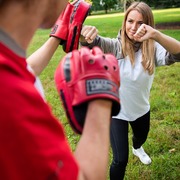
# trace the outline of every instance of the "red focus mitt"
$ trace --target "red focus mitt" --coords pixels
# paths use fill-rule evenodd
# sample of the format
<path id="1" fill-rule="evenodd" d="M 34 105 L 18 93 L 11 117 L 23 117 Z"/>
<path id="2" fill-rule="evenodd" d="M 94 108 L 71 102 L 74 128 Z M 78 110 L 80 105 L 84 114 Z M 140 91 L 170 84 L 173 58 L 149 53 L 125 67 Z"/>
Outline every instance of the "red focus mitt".
<path id="1" fill-rule="evenodd" d="M 112 115 L 117 115 L 120 110 L 120 103 L 118 90 L 120 85 L 119 69 L 117 59 L 113 55 L 107 54 L 103 54 L 99 47 L 95 47 L 91 50 L 86 47 L 82 47 L 79 51 L 75 50 L 65 56 L 61 61 L 55 72 L 55 80 L 56 86 L 62 100 L 64 109 L 71 126 L 77 133 L 81 134 L 82 132 L 86 114 L 89 101 L 96 99 L 108 99 L 113 102 L 112 109 Z"/>
<path id="2" fill-rule="evenodd" d="M 82 25 L 87 16 L 90 9 L 91 5 L 87 3 L 82 0 L 76 0 L 78 1 L 74 1 L 72 4 L 68 3 L 68 4 L 63 12 L 62 12 L 51 31 L 50 36 L 52 36 L 61 39 L 61 43 L 59 44 L 63 45 L 63 50 L 67 53 L 75 49 L 78 49 L 79 44 L 79 40 L 80 34 L 82 27 Z"/>
<path id="3" fill-rule="evenodd" d="M 66 7 L 62 13 L 60 15 L 56 22 L 51 31 L 50 36 L 57 37 L 55 38 L 61 39 L 60 45 L 61 43 L 61 45 L 67 40 L 69 28 L 70 17 L 73 9 L 75 7 L 72 4 L 68 3 Z"/>
<path id="4" fill-rule="evenodd" d="M 80 34 L 82 29 L 82 26 L 87 16 L 91 6 L 87 3 L 83 1 L 78 1 L 74 6 L 73 11 L 70 18 L 69 31 L 68 35 L 67 40 L 63 45 L 63 49 L 66 53 L 76 49 L 78 49 L 79 43 Z"/>

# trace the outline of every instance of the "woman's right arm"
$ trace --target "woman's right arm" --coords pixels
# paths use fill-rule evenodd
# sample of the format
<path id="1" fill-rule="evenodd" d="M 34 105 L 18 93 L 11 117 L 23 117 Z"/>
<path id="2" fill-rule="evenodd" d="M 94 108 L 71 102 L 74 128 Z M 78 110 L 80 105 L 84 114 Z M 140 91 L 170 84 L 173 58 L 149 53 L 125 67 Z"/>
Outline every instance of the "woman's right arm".
<path id="1" fill-rule="evenodd" d="M 104 53 L 110 53 L 117 57 L 119 52 L 121 51 L 121 44 L 118 38 L 113 38 L 103 37 L 98 35 L 98 31 L 96 27 L 92 26 L 90 26 L 84 25 L 81 32 L 80 42 L 81 46 L 86 46 L 90 48 L 91 49 L 95 46 L 97 46 L 101 48 Z"/>

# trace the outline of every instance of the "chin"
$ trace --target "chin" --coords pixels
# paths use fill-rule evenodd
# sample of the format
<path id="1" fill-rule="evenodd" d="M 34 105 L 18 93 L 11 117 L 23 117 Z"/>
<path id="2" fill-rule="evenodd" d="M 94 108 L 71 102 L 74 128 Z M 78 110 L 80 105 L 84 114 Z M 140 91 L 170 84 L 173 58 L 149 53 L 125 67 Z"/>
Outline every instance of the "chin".
<path id="1" fill-rule="evenodd" d="M 54 20 L 50 19 L 52 20 L 47 21 L 49 20 L 45 20 L 40 26 L 41 29 L 47 29 L 52 28 L 56 21 L 56 19 Z"/>
<path id="2" fill-rule="evenodd" d="M 41 25 L 39 28 L 42 29 L 48 29 L 53 27 L 53 23 L 52 25 L 46 24 Z"/>
<path id="3" fill-rule="evenodd" d="M 130 40 L 134 40 L 134 37 L 130 35 L 128 35 L 128 37 Z"/>

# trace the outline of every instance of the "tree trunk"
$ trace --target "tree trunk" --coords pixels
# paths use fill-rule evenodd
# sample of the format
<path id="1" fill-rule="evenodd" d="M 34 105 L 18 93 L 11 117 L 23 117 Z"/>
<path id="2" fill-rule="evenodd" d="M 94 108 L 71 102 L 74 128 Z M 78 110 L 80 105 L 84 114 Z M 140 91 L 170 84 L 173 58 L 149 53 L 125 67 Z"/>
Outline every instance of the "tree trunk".
<path id="1" fill-rule="evenodd" d="M 124 13 L 126 10 L 126 6 L 127 0 L 124 0 Z"/>

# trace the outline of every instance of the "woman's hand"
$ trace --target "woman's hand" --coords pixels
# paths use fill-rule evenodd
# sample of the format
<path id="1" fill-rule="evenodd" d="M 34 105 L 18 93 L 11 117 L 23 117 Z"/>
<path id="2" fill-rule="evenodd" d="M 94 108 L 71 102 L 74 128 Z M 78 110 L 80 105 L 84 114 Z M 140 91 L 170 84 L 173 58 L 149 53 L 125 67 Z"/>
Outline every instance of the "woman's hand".
<path id="1" fill-rule="evenodd" d="M 170 53 L 176 55 L 180 53 L 180 42 L 174 38 L 171 37 L 155 29 L 148 25 L 144 24 L 142 24 L 134 35 L 134 40 L 140 42 L 142 42 L 149 39 L 153 39 L 154 40 L 160 44 Z"/>
<path id="2" fill-rule="evenodd" d="M 89 44 L 93 42 L 96 37 L 98 33 L 98 31 L 96 27 L 94 26 L 92 26 L 84 25 L 81 31 L 80 43 L 81 42 L 85 42 L 89 43 Z"/>
<path id="3" fill-rule="evenodd" d="M 134 35 L 134 40 L 140 42 L 141 42 L 148 39 L 154 39 L 156 34 L 157 30 L 148 25 L 144 24 L 142 24 Z"/>

